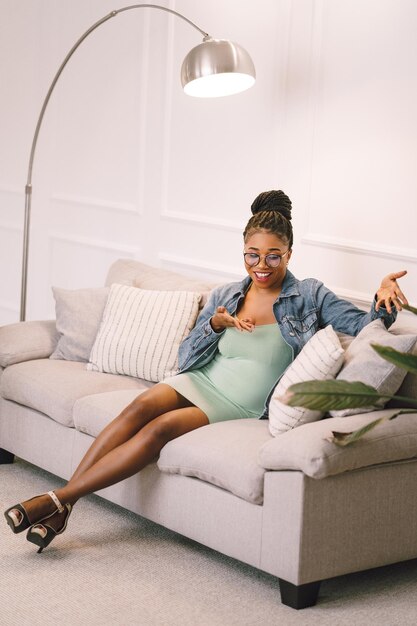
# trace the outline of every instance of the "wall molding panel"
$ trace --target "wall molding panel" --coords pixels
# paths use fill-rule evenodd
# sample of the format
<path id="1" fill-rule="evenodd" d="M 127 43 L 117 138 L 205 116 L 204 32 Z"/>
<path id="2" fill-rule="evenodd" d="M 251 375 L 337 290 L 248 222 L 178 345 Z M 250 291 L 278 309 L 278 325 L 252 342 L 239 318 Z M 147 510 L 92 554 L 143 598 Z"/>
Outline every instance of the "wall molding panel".
<path id="1" fill-rule="evenodd" d="M 18 320 L 18 316 L 20 309 L 19 302 L 21 278 L 21 245 L 23 241 L 23 228 L 19 225 L 4 221 L 0 221 L 0 241 L 1 263 L 5 271 L 1 282 L 2 288 L 2 297 L 0 300 L 0 318 L 0 325 L 3 323 L 10 323 Z"/>
<path id="2" fill-rule="evenodd" d="M 129 202 L 115 201 L 108 201 L 103 199 L 67 194 L 55 193 L 50 197 L 51 201 L 61 204 L 73 206 L 78 208 L 83 207 L 94 209 L 98 209 L 109 210 L 118 212 L 131 213 L 141 216 L 143 213 L 141 207 L 137 204 Z"/>
<path id="3" fill-rule="evenodd" d="M 220 265 L 198 259 L 193 259 L 186 257 L 164 253 L 160 253 L 158 257 L 163 264 L 173 265 L 179 268 L 208 272 L 225 278 L 225 281 L 231 277 L 234 279 L 238 280 L 243 278 L 243 271 L 236 268 L 232 268 L 226 273 L 224 269 L 224 265 Z"/>
<path id="4" fill-rule="evenodd" d="M 10 232 L 17 232 L 20 234 L 24 233 L 23 232 L 23 227 L 19 225 L 7 222 L 1 221 L 0 222 L 0 231 L 2 230 Z"/>
<path id="5" fill-rule="evenodd" d="M 308 108 L 308 115 L 310 131 L 309 144 L 308 148 L 309 152 L 307 181 L 306 226 L 308 232 L 311 219 L 312 207 L 312 193 L 314 162 L 315 148 L 317 136 L 317 126 L 320 91 L 321 86 L 320 81 L 321 72 L 320 68 L 322 57 L 323 29 L 324 10 L 323 5 L 323 0 L 315 0 L 313 6 L 313 10 L 311 26 L 310 59 L 310 78 Z"/>
<path id="6" fill-rule="evenodd" d="M 0 194 L 16 195 L 22 197 L 23 199 L 25 194 L 24 190 L 24 187 L 20 188 L 3 184 L 0 183 Z"/>
<path id="7" fill-rule="evenodd" d="M 215 283 L 240 280 L 246 275 L 241 263 L 242 230 L 250 215 L 249 204 L 261 190 L 283 188 L 293 201 L 293 221 L 297 247 L 293 269 L 299 277 L 315 275 L 340 296 L 368 309 L 373 296 L 372 289 L 383 270 L 409 268 L 403 289 L 411 303 L 417 301 L 417 246 L 413 238 L 417 228 L 415 162 L 417 131 L 417 77 L 417 4 L 410 1 L 402 12 L 392 0 L 366 3 L 348 3 L 344 0 L 269 0 L 261 6 L 236 0 L 202 2 L 165 0 L 164 7 L 181 13 L 214 36 L 238 41 L 251 55 L 257 70 L 256 87 L 243 94 L 209 100 L 187 98 L 180 88 L 179 71 L 186 52 L 202 41 L 199 34 L 173 15 L 154 10 L 132 11 L 100 29 L 71 61 L 49 105 L 35 161 L 36 195 L 31 227 L 29 288 L 30 316 L 43 317 L 52 311 L 51 283 L 71 290 L 101 284 L 110 264 L 117 258 L 136 259 Z M 103 1 L 49 2 L 34 0 L 25 3 L 25 12 L 7 8 L 3 46 L 12 62 L 0 64 L 0 82 L 8 86 L 0 103 L 0 114 L 5 123 L 0 146 L 0 323 L 17 318 L 24 216 L 25 184 L 29 144 L 45 90 L 72 42 L 103 13 Z M 21 98 L 21 84 L 26 85 L 26 98 Z"/>
<path id="8" fill-rule="evenodd" d="M 161 214 L 166 215 L 168 212 L 168 186 L 171 158 L 171 146 L 172 142 L 171 129 L 173 106 L 173 83 L 174 79 L 175 31 L 177 25 L 177 21 L 173 15 L 168 15 L 168 35 L 166 45 L 165 66 L 166 64 L 165 81 L 165 102 L 163 122 L 162 156 L 161 179 Z M 168 4 L 168 8 L 175 11 L 176 9 L 176 4 L 175 0 L 169 0 Z"/>
<path id="9" fill-rule="evenodd" d="M 94 249 L 98 249 L 110 252 L 115 252 L 123 254 L 121 255 L 126 255 L 130 258 L 135 258 L 138 256 L 139 248 L 135 248 L 131 246 L 122 245 L 117 242 L 112 242 L 104 240 L 92 239 L 79 236 L 70 236 L 56 232 L 50 232 L 49 234 L 50 246 L 55 242 L 69 244 L 69 245 L 86 247 Z"/>
<path id="10" fill-rule="evenodd" d="M 376 245 L 370 242 L 365 242 L 326 236 L 310 233 L 301 238 L 302 243 L 309 245 L 332 249 L 345 253 L 379 257 L 391 260 L 393 259 L 410 263 L 417 263 L 417 250 L 405 249 L 399 247 Z"/>
<path id="11" fill-rule="evenodd" d="M 217 228 L 225 231 L 229 231 L 241 233 L 244 227 L 236 222 L 228 220 L 219 219 L 194 213 L 184 213 L 177 211 L 164 210 L 161 214 L 161 218 L 173 221 L 185 223 L 195 226 L 199 226 L 204 228 L 208 227 Z"/>
<path id="12" fill-rule="evenodd" d="M 129 246 L 123 245 L 115 241 L 108 241 L 77 236 L 70 236 L 57 232 L 50 232 L 48 239 L 48 253 L 44 262 L 44 271 L 48 277 L 45 294 L 45 298 L 49 296 L 50 290 L 48 285 L 57 285 L 69 289 L 83 288 L 103 285 L 109 269 L 112 263 L 121 258 L 136 259 L 140 250 Z"/>
<path id="13" fill-rule="evenodd" d="M 144 11 L 142 17 L 142 37 L 141 64 L 141 75 L 142 79 L 139 85 L 139 98 L 138 98 L 140 114 L 139 121 L 138 154 L 138 175 L 137 198 L 137 204 L 134 209 L 134 212 L 141 216 L 143 216 L 145 203 L 146 155 L 148 128 L 147 120 L 148 120 L 149 77 L 150 65 L 150 56 L 149 51 L 151 38 L 150 29 L 150 16 L 149 11 Z"/>
<path id="14" fill-rule="evenodd" d="M 0 299 L 0 309 L 9 312 L 15 313 L 19 313 L 20 309 L 17 305 L 11 302 Z"/>
<path id="15" fill-rule="evenodd" d="M 275 78 L 276 82 L 274 95 L 276 104 L 274 120 L 276 141 L 275 154 L 275 159 L 278 164 L 281 157 L 281 153 L 285 140 L 286 118 L 287 111 L 286 108 L 286 90 L 289 73 L 291 33 L 291 25 L 293 17 L 293 4 L 294 0 L 282 3 L 282 13 L 277 28 L 281 29 L 281 36 L 279 41 L 278 54 L 278 58 Z"/>

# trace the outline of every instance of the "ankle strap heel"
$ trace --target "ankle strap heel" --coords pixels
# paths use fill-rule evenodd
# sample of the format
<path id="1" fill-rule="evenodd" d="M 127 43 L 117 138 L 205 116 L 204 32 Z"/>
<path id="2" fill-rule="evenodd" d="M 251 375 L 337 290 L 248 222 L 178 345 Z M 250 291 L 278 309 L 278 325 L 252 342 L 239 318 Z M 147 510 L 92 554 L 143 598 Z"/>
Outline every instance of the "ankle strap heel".
<path id="1" fill-rule="evenodd" d="M 30 500 L 17 504 L 7 509 L 4 513 L 6 520 L 13 533 L 19 533 L 25 530 L 41 519 L 47 519 L 57 512 L 61 513 L 65 511 L 69 505 L 63 506 L 59 499 L 53 491 L 50 491 L 45 494 L 40 495 L 48 495 L 52 500 L 56 506 L 56 510 L 46 516 L 41 516 L 41 518 L 35 519 L 30 519 L 24 505 L 28 503 Z M 33 500 L 40 496 L 35 496 L 32 500 Z"/>
<path id="2" fill-rule="evenodd" d="M 60 501 L 54 492 L 55 491 L 50 491 L 46 493 L 51 497 L 51 498 L 56 506 L 59 513 L 61 513 L 65 510 L 63 505 L 62 505 Z"/>

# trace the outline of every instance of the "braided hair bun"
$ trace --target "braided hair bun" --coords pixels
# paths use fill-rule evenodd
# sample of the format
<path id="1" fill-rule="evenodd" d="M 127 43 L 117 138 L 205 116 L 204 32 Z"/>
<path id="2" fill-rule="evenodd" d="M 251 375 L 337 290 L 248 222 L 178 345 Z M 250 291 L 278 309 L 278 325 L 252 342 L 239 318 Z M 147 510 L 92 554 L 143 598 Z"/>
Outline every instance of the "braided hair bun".
<path id="1" fill-rule="evenodd" d="M 243 234 L 245 243 L 252 234 L 262 231 L 274 233 L 281 239 L 287 242 L 289 249 L 291 249 L 293 244 L 293 234 L 291 220 L 291 215 L 292 203 L 288 196 L 281 190 L 273 190 L 260 193 L 255 199 L 251 206 L 251 211 L 253 215 L 246 226 Z"/>
<path id="2" fill-rule="evenodd" d="M 291 215 L 292 203 L 288 196 L 281 190 L 272 190 L 270 191 L 266 191 L 261 193 L 256 197 L 251 206 L 251 211 L 253 215 L 263 211 L 277 211 L 288 220 L 291 220 Z"/>

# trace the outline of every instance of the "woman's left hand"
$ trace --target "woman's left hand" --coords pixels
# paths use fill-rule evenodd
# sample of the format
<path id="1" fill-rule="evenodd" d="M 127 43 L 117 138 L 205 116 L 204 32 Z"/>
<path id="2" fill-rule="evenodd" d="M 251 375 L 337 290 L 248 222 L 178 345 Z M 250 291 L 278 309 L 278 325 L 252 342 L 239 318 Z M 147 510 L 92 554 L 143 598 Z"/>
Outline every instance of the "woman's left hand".
<path id="1" fill-rule="evenodd" d="M 381 282 L 381 285 L 377 292 L 377 301 L 375 307 L 377 312 L 382 304 L 387 309 L 388 313 L 392 313 L 392 304 L 400 311 L 402 310 L 402 305 L 404 304 L 408 305 L 408 301 L 401 290 L 397 282 L 397 279 L 403 277 L 407 272 L 406 270 L 395 273 L 392 273 L 384 277 Z"/>

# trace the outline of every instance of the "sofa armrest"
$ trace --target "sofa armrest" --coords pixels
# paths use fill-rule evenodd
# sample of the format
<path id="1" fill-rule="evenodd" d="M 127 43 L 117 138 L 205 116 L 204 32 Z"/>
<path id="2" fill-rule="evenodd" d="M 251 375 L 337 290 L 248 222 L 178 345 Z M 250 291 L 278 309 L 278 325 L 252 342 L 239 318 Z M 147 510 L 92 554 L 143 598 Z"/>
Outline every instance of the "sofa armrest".
<path id="1" fill-rule="evenodd" d="M 327 437 L 331 435 L 331 431 L 348 432 L 358 429 L 379 418 L 392 415 L 396 410 L 390 409 L 349 416 L 325 419 L 317 422 L 309 423 L 279 435 L 261 446 L 258 456 L 258 463 L 267 470 L 298 470 L 313 478 L 319 479 L 347 471 L 378 464 L 403 460 L 417 457 L 417 412 L 398 416 L 395 420 L 383 422 L 367 433 L 359 440 L 353 444 L 342 447 L 328 441 Z"/>
<path id="2" fill-rule="evenodd" d="M 4 368 L 10 365 L 35 359 L 47 358 L 51 355 L 55 348 L 59 337 L 54 319 L 46 321 L 28 321 L 11 324 L 0 327 L 0 366 Z"/>

